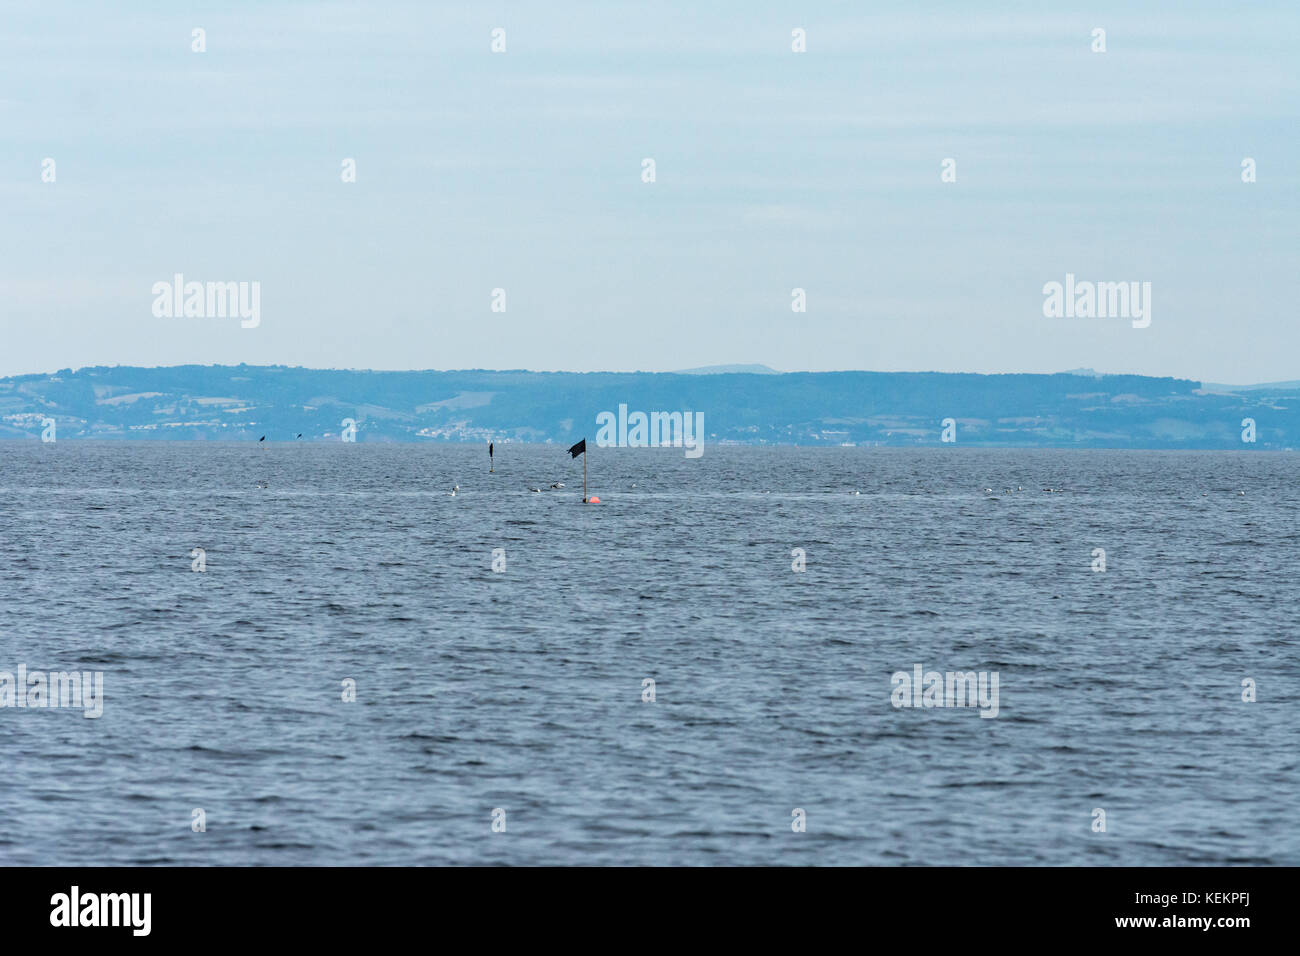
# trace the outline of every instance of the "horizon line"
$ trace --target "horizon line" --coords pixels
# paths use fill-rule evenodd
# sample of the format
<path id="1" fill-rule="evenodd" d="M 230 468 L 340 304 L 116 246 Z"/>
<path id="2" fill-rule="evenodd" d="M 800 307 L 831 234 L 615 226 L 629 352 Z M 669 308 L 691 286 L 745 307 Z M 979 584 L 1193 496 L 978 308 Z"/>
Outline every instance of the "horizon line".
<path id="1" fill-rule="evenodd" d="M 1016 375 L 1048 376 L 1065 375 L 1087 378 L 1130 377 L 1179 380 L 1205 385 L 1244 387 L 1292 384 L 1300 385 L 1300 379 L 1242 383 L 1209 382 L 1192 376 L 1150 374 L 1139 372 L 1113 371 L 1102 372 L 1091 369 L 1075 369 L 1048 371 L 1013 371 L 995 372 L 945 371 L 934 369 L 878 369 L 860 368 L 779 370 L 760 363 L 726 363 L 714 366 L 666 370 L 642 369 L 545 369 L 523 368 L 391 368 L 290 365 L 281 363 L 252 364 L 244 362 L 234 364 L 184 362 L 161 365 L 114 364 L 70 366 L 54 370 L 43 370 L 0 375 L 0 380 L 55 375 L 66 373 L 78 374 L 88 370 L 136 369 L 150 371 L 189 367 L 219 369 L 281 369 L 323 372 L 358 372 L 388 374 L 419 374 L 510 373 L 584 375 L 779 375 L 886 374 L 919 375 L 1009 376 Z"/>

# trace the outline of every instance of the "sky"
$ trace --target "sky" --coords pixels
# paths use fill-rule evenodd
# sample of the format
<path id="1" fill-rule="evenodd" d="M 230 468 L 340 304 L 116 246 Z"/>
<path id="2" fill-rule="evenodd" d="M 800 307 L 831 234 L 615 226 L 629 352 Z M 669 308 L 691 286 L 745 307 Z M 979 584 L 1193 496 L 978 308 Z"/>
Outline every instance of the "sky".
<path id="1" fill-rule="evenodd" d="M 4 0 L 0 26 L 0 376 L 96 365 L 265 364 L 388 369 L 672 370 L 725 363 L 762 363 L 780 370 L 1052 372 L 1083 367 L 1235 384 L 1300 379 L 1300 3 L 1200 3 L 573 2 L 75 2 Z M 156 317 L 154 284 L 180 273 L 186 281 L 259 282 L 259 324 L 245 329 L 236 317 Z M 1046 318 L 1044 284 L 1076 280 L 1151 283 L 1149 327 L 1122 318 Z M 1254 159 L 1256 182 L 1242 182 L 1244 159 Z M 945 159 L 955 161 L 956 182 L 941 181 Z M 793 289 L 804 289 L 806 312 L 793 311 Z M 806 52 L 793 51 L 793 30 L 805 30 Z M 493 311 L 493 289 L 505 289 L 505 311 Z M 654 182 L 643 182 L 643 159 L 654 159 Z M 505 52 L 491 50 L 496 28 L 504 29 Z"/>

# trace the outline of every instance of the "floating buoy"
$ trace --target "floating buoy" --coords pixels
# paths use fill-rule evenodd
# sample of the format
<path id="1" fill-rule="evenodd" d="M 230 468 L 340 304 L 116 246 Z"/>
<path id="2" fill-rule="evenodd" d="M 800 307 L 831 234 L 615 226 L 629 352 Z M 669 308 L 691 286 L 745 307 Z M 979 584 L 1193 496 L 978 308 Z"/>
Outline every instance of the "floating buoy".
<path id="1" fill-rule="evenodd" d="M 600 498 L 593 496 L 587 499 L 586 498 L 586 503 L 601 503 Z"/>

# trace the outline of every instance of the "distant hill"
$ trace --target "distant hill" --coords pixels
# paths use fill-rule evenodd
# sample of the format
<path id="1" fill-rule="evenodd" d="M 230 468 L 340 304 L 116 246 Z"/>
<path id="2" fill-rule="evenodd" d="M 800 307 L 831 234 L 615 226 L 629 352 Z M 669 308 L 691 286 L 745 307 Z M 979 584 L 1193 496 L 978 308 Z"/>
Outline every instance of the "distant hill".
<path id="1" fill-rule="evenodd" d="M 1300 389 L 1285 385 L 1217 394 L 1190 380 L 1123 375 L 988 375 L 936 373 L 820 372 L 566 373 L 479 370 L 390 372 L 242 366 L 98 367 L 0 379 L 0 438 L 37 440 L 45 418 L 56 420 L 58 440 L 107 439 L 291 440 L 338 440 L 345 417 L 357 421 L 357 441 L 487 441 L 568 442 L 596 435 L 596 414 L 628 405 L 629 410 L 703 412 L 706 443 L 939 445 L 943 419 L 956 419 L 959 445 L 1256 449 L 1300 446 Z M 1255 419 L 1259 441 L 1249 446 L 1241 442 L 1243 417 Z"/>
<path id="2" fill-rule="evenodd" d="M 678 371 L 672 374 L 782 374 L 775 370 L 763 364 L 735 364 L 731 365 L 722 365 L 708 366 Z"/>
<path id="3" fill-rule="evenodd" d="M 1263 391 L 1284 393 L 1289 392 L 1300 392 L 1300 381 L 1281 382 L 1241 385 L 1232 385 L 1212 383 L 1204 383 L 1203 388 L 1208 391 L 1229 392 L 1252 391 Z"/>

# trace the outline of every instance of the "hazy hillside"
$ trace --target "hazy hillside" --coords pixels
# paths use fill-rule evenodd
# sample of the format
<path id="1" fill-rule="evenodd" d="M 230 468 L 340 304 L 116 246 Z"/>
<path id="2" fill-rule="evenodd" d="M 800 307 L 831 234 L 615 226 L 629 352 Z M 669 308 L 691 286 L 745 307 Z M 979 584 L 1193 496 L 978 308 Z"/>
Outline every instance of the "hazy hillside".
<path id="1" fill-rule="evenodd" d="M 1089 374 L 999 375 L 858 372 L 761 374 L 545 373 L 523 371 L 385 372 L 242 366 L 103 367 L 0 379 L 0 438 L 40 438 L 43 418 L 57 421 L 57 439 L 154 439 L 297 440 L 338 440 L 344 418 L 357 421 L 357 441 L 570 441 L 596 434 L 596 414 L 628 405 L 630 411 L 702 411 L 706 442 L 810 444 L 940 444 L 943 418 L 956 419 L 958 444 L 1181 448 L 1282 448 L 1300 444 L 1300 389 L 1283 386 L 1211 394 L 1190 380 Z M 1248 417 L 1257 421 L 1258 443 L 1243 445 L 1241 421 Z"/>

